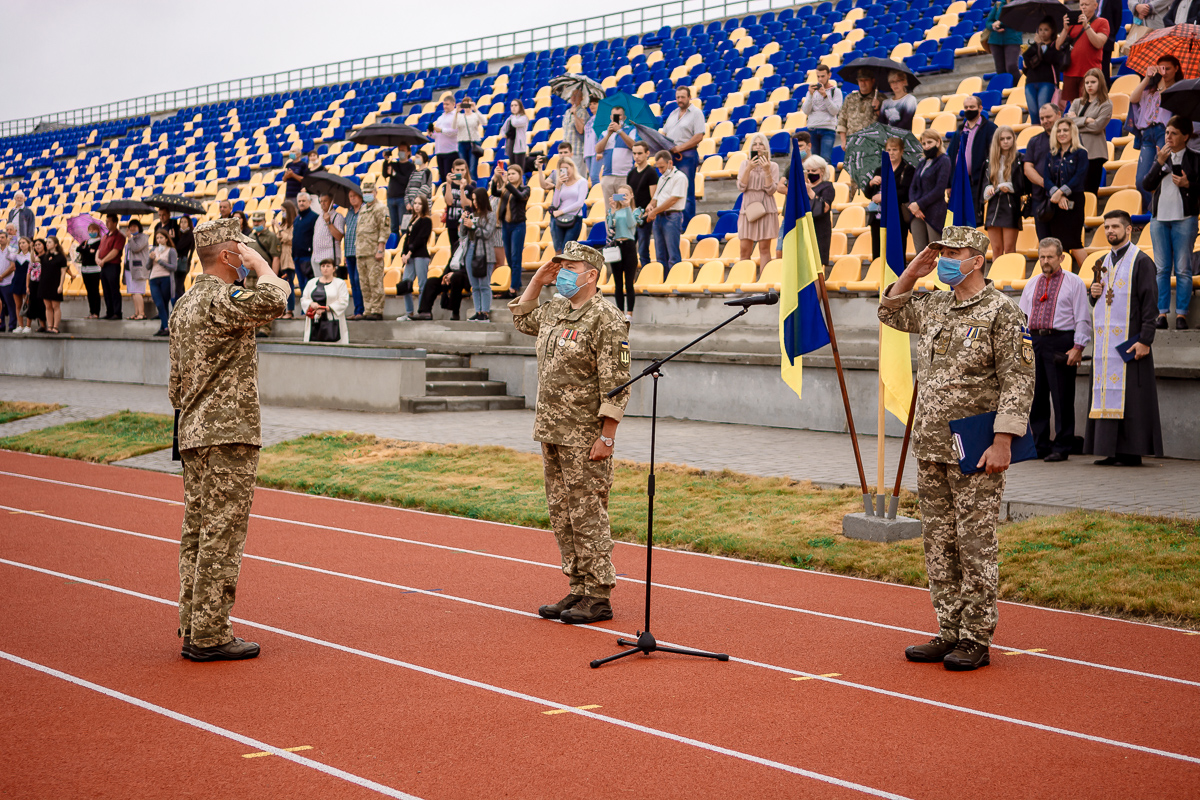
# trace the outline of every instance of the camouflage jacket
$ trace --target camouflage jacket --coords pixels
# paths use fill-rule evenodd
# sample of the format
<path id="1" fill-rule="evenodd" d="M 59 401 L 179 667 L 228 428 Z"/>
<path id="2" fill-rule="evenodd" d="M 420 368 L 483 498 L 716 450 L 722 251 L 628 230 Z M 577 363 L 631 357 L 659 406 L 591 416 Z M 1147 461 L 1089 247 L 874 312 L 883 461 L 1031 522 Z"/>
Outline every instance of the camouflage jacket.
<path id="1" fill-rule="evenodd" d="M 385 244 L 390 235 L 390 219 L 386 205 L 378 199 L 370 203 L 364 203 L 359 211 L 356 236 L 355 250 L 359 257 L 374 258 L 377 248 Z"/>
<path id="2" fill-rule="evenodd" d="M 883 297 L 877 313 L 880 320 L 894 329 L 919 334 L 917 378 L 919 385 L 913 432 L 915 457 L 920 460 L 957 463 L 949 426 L 949 421 L 992 411 L 997 412 L 994 431 L 1019 436 L 1026 434 L 1034 387 L 1034 364 L 1031 340 L 1025 325 L 1025 317 L 1015 302 L 996 289 L 990 281 L 975 297 L 959 302 L 952 291 L 937 291 L 922 295 L 907 294 Z"/>
<path id="3" fill-rule="evenodd" d="M 602 416 L 621 421 L 629 396 L 628 389 L 609 399 L 604 395 L 629 379 L 630 353 L 627 339 L 628 323 L 616 307 L 597 294 L 578 309 L 573 309 L 568 300 L 560 297 L 539 306 L 537 299 L 523 303 L 516 299 L 509 304 L 517 330 L 537 337 L 538 387 L 534 439 L 545 443 L 576 447 L 591 447 L 600 434 Z"/>
<path id="4" fill-rule="evenodd" d="M 212 275 L 201 275 L 183 296 L 170 316 L 170 357 L 169 398 L 174 408 L 180 410 L 179 449 L 236 443 L 261 446 L 257 353 L 254 329 L 282 315 L 286 310 L 286 294 L 277 285 L 265 283 L 253 290 L 231 285 Z"/>
<path id="5" fill-rule="evenodd" d="M 843 103 L 837 119 L 837 131 L 846 133 L 847 137 L 869 126 L 877 121 L 879 113 L 874 104 L 879 95 L 877 91 L 869 95 L 864 95 L 858 90 L 845 92 Z"/>

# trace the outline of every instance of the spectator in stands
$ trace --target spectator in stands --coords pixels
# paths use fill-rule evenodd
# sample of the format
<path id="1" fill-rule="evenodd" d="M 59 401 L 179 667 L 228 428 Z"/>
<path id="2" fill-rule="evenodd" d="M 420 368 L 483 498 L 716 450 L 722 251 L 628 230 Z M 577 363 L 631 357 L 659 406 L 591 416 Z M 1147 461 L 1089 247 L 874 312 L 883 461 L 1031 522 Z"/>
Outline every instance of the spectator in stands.
<path id="1" fill-rule="evenodd" d="M 144 296 L 147 292 L 147 281 L 149 276 L 151 240 L 144 232 L 140 221 L 135 218 L 130 220 L 127 229 L 127 239 L 124 255 L 125 271 L 124 275 L 126 291 L 131 295 L 134 308 L 133 320 L 145 320 Z"/>
<path id="2" fill-rule="evenodd" d="M 32 332 L 25 314 L 25 302 L 28 296 L 27 288 L 29 272 L 33 263 L 32 240 L 24 236 L 19 236 L 17 240 L 17 247 L 11 258 L 14 270 L 11 286 L 13 304 L 16 316 L 17 324 L 14 332 L 23 334 Z"/>
<path id="3" fill-rule="evenodd" d="M 170 311 L 170 303 L 174 293 L 174 276 L 176 271 L 178 255 L 165 229 L 159 229 L 155 234 L 155 245 L 151 250 L 149 256 L 150 267 L 149 280 L 151 296 L 159 315 L 160 329 L 153 335 L 161 337 L 169 336 L 168 323 Z"/>
<path id="4" fill-rule="evenodd" d="M 46 308 L 41 287 L 42 263 L 46 260 L 45 243 L 42 239 L 33 240 L 30 268 L 27 278 L 26 293 L 28 308 L 28 318 L 32 321 L 38 321 L 37 333 L 45 333 L 47 328 L 46 321 Z"/>
<path id="5" fill-rule="evenodd" d="M 345 218 L 334 205 L 332 195 L 323 194 L 318 198 L 321 211 L 318 220 L 314 226 L 312 260 L 317 263 L 326 259 L 332 260 L 336 266 L 342 265 L 342 244 L 345 234 Z"/>
<path id="6" fill-rule="evenodd" d="M 1028 321 L 1035 364 L 1035 389 L 1030 415 L 1030 424 L 1039 456 L 1048 462 L 1066 461 L 1075 443 L 1075 388 L 1078 366 L 1081 362 L 1083 351 L 1091 341 L 1092 313 L 1087 297 L 1088 290 L 1082 279 L 1073 273 L 1062 269 L 1063 253 L 1062 243 L 1056 237 L 1039 240 L 1039 264 L 1042 271 L 1027 282 L 1022 292 L 1019 304 Z M 1054 418 L 1053 440 L 1051 436 L 1051 410 Z"/>
<path id="7" fill-rule="evenodd" d="M 283 176 L 285 187 L 285 199 L 294 200 L 302 189 L 302 181 L 310 172 L 308 164 L 299 145 L 293 145 L 289 153 L 290 160 L 285 166 Z"/>
<path id="8" fill-rule="evenodd" d="M 1064 26 L 1057 39 L 1057 47 L 1061 52 L 1066 44 L 1071 43 L 1070 64 L 1064 71 L 1060 102 L 1070 103 L 1079 97 L 1084 77 L 1090 69 L 1101 69 L 1104 49 L 1110 35 L 1109 22 L 1098 15 L 1097 0 L 1080 0 L 1079 23 L 1071 26 L 1070 14 L 1064 15 Z"/>
<path id="9" fill-rule="evenodd" d="M 307 154 L 307 161 L 310 174 L 315 172 L 322 171 L 322 156 L 318 151 L 314 149 Z"/>
<path id="10" fill-rule="evenodd" d="M 772 239 L 777 237 L 779 227 L 777 206 L 774 197 L 779 181 L 779 167 L 771 159 L 769 142 L 764 134 L 757 133 L 752 136 L 750 144 L 750 157 L 740 164 L 736 187 L 742 192 L 742 200 L 738 220 L 738 234 L 740 242 L 740 258 L 744 260 L 751 259 L 756 245 L 759 251 L 759 267 L 764 266 L 770 260 Z"/>
<path id="11" fill-rule="evenodd" d="M 1075 264 L 1081 265 L 1086 257 L 1083 242 L 1083 234 L 1085 215 L 1085 185 L 1088 166 L 1087 151 L 1081 147 L 1078 131 L 1073 121 L 1061 118 L 1055 125 L 1045 177 L 1045 188 L 1048 198 L 1044 213 L 1051 228 L 1058 233 L 1065 249 L 1070 251 Z"/>
<path id="12" fill-rule="evenodd" d="M 601 162 L 598 157 L 597 136 L 594 126 L 595 119 L 599 103 L 599 98 L 591 97 L 589 101 L 587 122 L 585 128 L 584 140 L 585 168 L 584 174 L 591 185 L 599 184 Z"/>
<path id="13" fill-rule="evenodd" d="M 1131 108 L 1128 112 L 1139 153 L 1136 171 L 1136 186 L 1140 191 L 1146 175 L 1151 169 L 1159 151 L 1165 144 L 1165 129 L 1172 113 L 1160 106 L 1161 93 L 1175 84 L 1181 74 L 1180 63 L 1174 55 L 1166 54 L 1159 57 L 1156 65 L 1148 68 L 1145 77 L 1130 93 Z M 1149 208 L 1152 200 L 1150 192 L 1142 191 L 1143 198 L 1142 209 Z"/>
<path id="14" fill-rule="evenodd" d="M 126 240 L 118 227 L 118 217 L 114 214 L 107 214 L 105 220 L 107 230 L 101 238 L 96 260 L 100 268 L 101 280 L 106 308 L 105 320 L 120 320 L 123 316 L 120 282 L 121 278 L 121 258 L 125 248 Z"/>
<path id="15" fill-rule="evenodd" d="M 233 215 L 231 202 L 227 199 L 221 199 L 218 204 L 218 210 L 219 218 L 225 219 L 232 218 Z"/>
<path id="16" fill-rule="evenodd" d="M 431 129 L 434 134 L 434 149 L 440 181 L 444 182 L 453 171 L 454 162 L 459 159 L 457 120 L 454 97 L 452 93 L 446 91 L 441 98 L 443 113 L 431 125 Z"/>
<path id="17" fill-rule="evenodd" d="M 319 264 L 319 275 L 308 282 L 304 288 L 301 300 L 301 308 L 305 316 L 304 342 L 327 341 L 320 338 L 314 339 L 314 334 L 321 330 L 321 323 L 325 315 L 329 315 L 337 324 L 339 337 L 336 341 L 342 344 L 349 344 L 347 323 L 345 313 L 350 303 L 350 296 L 344 281 L 335 279 L 336 266 L 332 258 L 323 258 Z"/>
<path id="18" fill-rule="evenodd" d="M 986 169 L 986 184 L 983 195 L 985 203 L 984 223 L 991 243 L 993 259 L 1016 250 L 1016 242 L 1022 223 L 1022 199 L 1025 193 L 1023 178 L 1024 164 L 1016 143 L 1016 135 L 1010 126 L 1001 126 L 993 138 Z"/>
<path id="19" fill-rule="evenodd" d="M 941 239 L 947 211 L 947 192 L 951 183 L 953 166 L 949 158 L 942 150 L 942 136 L 932 129 L 928 129 L 919 136 L 924 158 L 915 171 L 909 189 L 909 210 L 912 214 L 911 231 L 916 252 L 921 253 L 930 243 Z"/>
<path id="20" fill-rule="evenodd" d="M 45 254 L 41 260 L 42 275 L 40 289 L 46 308 L 46 331 L 52 334 L 60 333 L 61 317 L 61 305 L 68 269 L 66 256 L 57 237 L 49 235 L 45 242 Z M 100 307 L 100 299 L 97 280 L 93 280 L 93 288 L 89 293 L 89 307 L 94 309 L 91 318 L 96 318 Z M 96 248 L 92 248 L 92 262 Z M 93 303 L 92 296 L 93 292 L 96 298 Z M 98 273 L 92 273 L 98 279 Z"/>
<path id="21" fill-rule="evenodd" d="M 178 222 L 172 219 L 169 209 L 160 208 L 158 212 L 158 220 L 154 226 L 153 233 L 156 237 L 158 230 L 164 230 L 167 234 L 169 240 L 173 248 L 178 231 Z"/>
<path id="22" fill-rule="evenodd" d="M 1099 16 L 1107 22 L 1110 34 L 1103 47 L 1100 69 L 1106 80 L 1106 85 L 1111 84 L 1112 80 L 1111 60 L 1120 31 L 1126 27 L 1123 20 L 1125 0 L 1099 0 Z"/>
<path id="23" fill-rule="evenodd" d="M 417 313 L 410 315 L 411 320 L 424 321 L 431 320 L 433 304 L 438 295 L 442 295 L 441 307 L 450 312 L 452 321 L 459 321 L 463 291 L 468 285 L 466 267 L 452 255 L 449 265 L 444 271 L 440 280 L 427 281 L 424 288 L 420 293 Z M 465 257 L 467 241 L 463 240 L 461 248 Z"/>
<path id="24" fill-rule="evenodd" d="M 8 232 L 0 232 L 0 332 L 17 332 L 17 311 L 14 305 L 13 295 L 14 277 L 16 267 L 13 258 L 13 253 L 9 249 Z"/>
<path id="25" fill-rule="evenodd" d="M 468 163 L 468 174 L 473 180 L 477 173 L 477 168 L 479 157 L 475 148 L 481 149 L 485 120 L 475 107 L 473 99 L 465 96 L 460 103 L 456 114 L 457 146 L 459 157 Z"/>
<path id="26" fill-rule="evenodd" d="M 649 248 L 653 235 L 653 225 L 645 219 L 645 215 L 652 201 L 654 190 L 657 186 L 659 178 L 657 170 L 650 164 L 649 153 L 649 145 L 637 140 L 632 148 L 634 164 L 626 177 L 625 183 L 633 189 L 632 202 L 633 210 L 641 212 L 641 220 L 636 228 L 637 250 L 639 263 L 643 266 L 650 262 Z"/>
<path id="27" fill-rule="evenodd" d="M 830 68 L 823 63 L 816 67 L 816 82 L 810 86 L 801 106 L 801 111 L 806 115 L 808 132 L 812 143 L 812 152 L 820 156 L 827 162 L 831 161 L 836 138 L 838 118 L 843 104 L 843 95 L 837 84 L 830 81 Z"/>
<path id="28" fill-rule="evenodd" d="M 900 215 L 901 240 L 906 248 L 911 218 L 908 207 L 910 200 L 910 191 L 915 169 L 903 159 L 904 149 L 904 141 L 895 137 L 885 140 L 885 150 L 895 177 Z M 882 194 L 880 190 L 882 183 L 882 164 L 881 169 L 870 181 L 867 192 L 870 196 L 869 216 L 872 239 L 873 258 L 880 258 L 880 232 Z"/>
<path id="29" fill-rule="evenodd" d="M 887 125 L 905 130 L 911 131 L 917 107 L 917 101 L 915 96 L 909 92 L 909 79 L 907 74 L 899 71 L 890 71 L 888 79 L 893 94 L 892 98 L 887 99 L 882 102 L 879 115 L 879 121 Z"/>
<path id="30" fill-rule="evenodd" d="M 695 176 L 700 160 L 697 148 L 708 130 L 703 113 L 691 103 L 691 88 L 679 85 L 676 90 L 676 107 L 666 118 L 660 132 L 675 144 L 670 150 L 679 169 L 687 181 L 687 194 L 680 209 L 683 214 L 682 223 L 685 228 L 695 214 Z"/>
<path id="31" fill-rule="evenodd" d="M 408 281 L 418 294 L 423 291 L 426 283 L 431 256 L 428 246 L 432 233 L 432 224 L 429 199 L 423 195 L 417 195 L 413 200 L 409 226 L 406 231 L 401 251 L 401 263 L 403 267 L 402 280 Z M 399 321 L 410 320 L 414 312 L 414 299 L 411 291 L 404 295 L 406 310 L 406 314 Z"/>
<path id="32" fill-rule="evenodd" d="M 1174 0 L 1163 19 L 1163 27 L 1170 27 L 1183 24 L 1200 24 L 1200 8 L 1195 3 L 1184 0 Z"/>
<path id="33" fill-rule="evenodd" d="M 863 68 L 857 75 L 858 91 L 845 95 L 841 109 L 838 116 L 837 131 L 840 137 L 841 145 L 844 149 L 848 137 L 874 123 L 878 118 L 881 105 L 881 100 L 875 89 L 876 80 L 874 74 Z"/>
<path id="34" fill-rule="evenodd" d="M 315 231 L 320 216 L 311 208 L 311 195 L 303 190 L 296 198 L 297 215 L 293 223 L 291 258 L 295 270 L 296 288 L 302 292 L 303 288 L 312 277 L 312 257 Z"/>
<path id="35" fill-rule="evenodd" d="M 1108 97 L 1107 81 L 1100 69 L 1092 69 L 1083 77 L 1083 92 L 1071 104 L 1065 117 L 1075 122 L 1080 134 L 1080 142 L 1089 153 L 1089 169 L 1085 185 L 1088 192 L 1097 193 L 1103 180 L 1105 163 L 1108 158 L 1108 147 L 1105 130 L 1112 117 L 1112 104 Z"/>
<path id="36" fill-rule="evenodd" d="M 526 211 L 531 191 L 524 183 L 524 171 L 520 165 L 510 164 L 506 170 L 497 168 L 490 186 L 490 192 L 497 200 L 497 216 L 500 223 L 504 253 L 511 272 L 511 292 L 518 294 L 522 284 L 522 269 L 527 220 Z"/>
<path id="37" fill-rule="evenodd" d="M 474 183 L 467 174 L 468 163 L 460 158 L 453 162 L 452 171 L 443 182 L 442 189 L 445 206 L 443 213 L 443 219 L 449 239 L 452 253 L 457 249 L 460 234 L 459 227 L 462 211 L 462 195 L 473 187 Z"/>
<path id="38" fill-rule="evenodd" d="M 993 3 L 990 11 L 983 22 L 989 30 L 989 45 L 997 73 L 1007 73 L 1012 76 L 1014 85 L 1017 81 L 1021 46 L 1023 41 L 1021 32 L 1007 28 L 1000 21 L 1000 15 L 1009 0 L 1000 0 Z"/>
<path id="39" fill-rule="evenodd" d="M 277 274 L 291 286 L 293 279 L 297 277 L 293 253 L 294 249 L 295 225 L 299 213 L 296 203 L 288 198 L 282 205 L 282 215 L 274 220 L 276 234 L 280 247 L 280 262 Z M 288 310 L 280 319 L 294 319 L 295 294 L 293 290 L 288 292 Z"/>
<path id="40" fill-rule="evenodd" d="M 414 212 L 414 201 L 417 196 L 424 196 L 427 202 L 426 209 L 431 208 L 433 192 L 433 184 L 431 171 L 428 167 L 430 157 L 418 149 L 413 155 L 414 170 L 408 181 L 404 199 L 406 213 L 410 215 Z"/>
<path id="41" fill-rule="evenodd" d="M 993 137 L 997 128 L 995 124 L 982 116 L 982 104 L 980 98 L 972 94 L 963 101 L 962 123 L 952 139 L 948 150 L 948 154 L 952 164 L 957 163 L 958 150 L 962 141 L 966 141 L 966 164 L 969 176 L 977 221 L 982 218 L 982 192 L 985 179 L 987 157 L 991 147 Z"/>
<path id="42" fill-rule="evenodd" d="M 1131 46 L 1148 32 L 1163 28 L 1165 15 L 1172 9 L 1174 4 L 1173 0 L 1151 0 L 1147 3 L 1140 0 L 1128 0 L 1127 6 L 1131 12 L 1133 20 L 1125 41 L 1126 46 Z"/>
<path id="43" fill-rule="evenodd" d="M 1025 51 L 1023 55 L 1027 109 L 1032 113 L 1051 103 L 1060 79 L 1062 56 L 1056 46 L 1053 23 L 1048 18 L 1039 24 L 1034 41 Z"/>
<path id="44" fill-rule="evenodd" d="M 805 171 L 806 187 L 812 211 L 819 252 L 822 264 L 829 264 L 832 229 L 832 207 L 835 196 L 835 188 L 828 178 L 828 163 L 820 156 L 813 155 L 805 159 L 803 165 Z M 776 255 L 781 257 L 781 251 Z"/>
<path id="45" fill-rule="evenodd" d="M 626 321 L 632 322 L 635 294 L 633 288 L 637 264 L 636 241 L 636 230 L 642 215 L 640 210 L 633 208 L 632 202 L 633 192 L 632 187 L 624 184 L 616 187 L 606 214 L 606 225 L 610 241 L 616 245 L 620 254 L 619 260 L 612 264 L 616 304 L 619 310 L 625 312 Z"/>
<path id="46" fill-rule="evenodd" d="M 233 218 L 237 220 L 243 235 L 249 236 L 251 230 L 248 217 L 243 210 L 238 210 L 233 212 Z"/>
<path id="47" fill-rule="evenodd" d="M 496 215 L 491 206 L 487 190 L 481 187 L 476 187 L 463 195 L 463 238 L 468 243 L 464 262 L 475 312 L 468 321 L 489 322 L 492 301 L 491 278 L 495 265 L 495 257 L 492 242 L 496 226 Z"/>
<path id="48" fill-rule="evenodd" d="M 637 138 L 636 128 L 627 122 L 625 108 L 615 107 L 612 114 L 612 120 L 597 143 L 596 150 L 600 158 L 601 184 L 605 207 L 609 206 L 611 198 L 617 187 L 625 183 L 626 178 L 633 165 L 632 148 Z"/>
<path id="49" fill-rule="evenodd" d="M 562 141 L 571 146 L 570 156 L 575 162 L 578 173 L 585 174 L 586 167 L 584 158 L 585 152 L 585 134 L 589 117 L 588 111 L 583 102 L 583 91 L 576 89 L 570 99 L 570 105 L 564 114 L 562 123 L 563 135 Z"/>
<path id="50" fill-rule="evenodd" d="M 348 195 L 350 208 L 346 214 L 343 243 L 347 273 L 351 285 L 354 313 L 349 319 L 362 319 L 365 308 L 357 262 L 356 251 L 357 227 L 363 204 L 363 198 L 361 194 L 351 190 Z"/>
<path id="51" fill-rule="evenodd" d="M 510 114 L 501 127 L 500 135 L 506 143 L 505 152 L 510 163 L 518 166 L 524 172 L 528 150 L 527 134 L 529 121 L 522 101 L 518 98 L 514 98 L 510 103 Z"/>
<path id="52" fill-rule="evenodd" d="M 681 260 L 680 251 L 680 240 L 684 228 L 682 208 L 688 191 L 686 177 L 681 171 L 675 168 L 672 153 L 668 151 L 659 151 L 654 158 L 660 175 L 655 194 L 645 216 L 646 222 L 652 223 L 656 254 L 660 262 L 668 270 Z"/>
<path id="53" fill-rule="evenodd" d="M 1181 116 L 1172 116 L 1166 127 L 1166 145 L 1159 150 L 1154 166 L 1144 178 L 1142 189 L 1154 193 L 1151 214 L 1150 231 L 1157 276 L 1158 304 L 1157 329 L 1168 328 L 1167 315 L 1170 309 L 1171 276 L 1173 271 L 1176 282 L 1176 330 L 1185 330 L 1188 326 L 1186 318 L 1192 295 L 1192 254 L 1197 235 L 1197 219 L 1200 212 L 1200 155 L 1187 146 L 1193 131 L 1193 122 Z"/>
<path id="54" fill-rule="evenodd" d="M 36 224 L 32 210 L 26 207 L 26 196 L 23 191 L 19 190 L 13 196 L 13 208 L 8 212 L 7 222 L 17 224 L 17 236 L 24 236 L 32 239 L 35 234 Z"/>
<path id="55" fill-rule="evenodd" d="M 798 131 L 793 136 L 796 143 L 796 148 L 801 159 L 801 163 L 811 155 L 814 154 L 811 135 L 806 131 Z M 785 185 L 786 187 L 786 176 L 780 176 Z M 785 191 L 780 188 L 780 192 Z"/>
<path id="56" fill-rule="evenodd" d="M 387 182 L 387 207 L 390 219 L 390 232 L 398 235 L 401 228 L 407 228 L 407 222 L 404 218 L 405 214 L 405 200 L 409 181 L 415 170 L 415 166 L 410 159 L 410 149 L 408 145 L 400 145 L 394 149 L 394 158 L 385 160 L 382 173 Z"/>
<path id="57" fill-rule="evenodd" d="M 88 238 L 77 245 L 76 254 L 80 269 L 80 274 L 86 290 L 89 308 L 89 319 L 98 319 L 101 308 L 101 292 L 102 268 L 98 261 L 98 251 L 102 243 L 100 227 L 94 223 L 88 226 Z"/>
<path id="58" fill-rule="evenodd" d="M 178 218 L 178 234 L 175 241 L 175 247 L 177 254 L 177 270 L 174 277 L 174 294 L 172 306 L 184 293 L 186 289 L 186 278 L 190 270 L 191 259 L 195 249 L 192 219 L 185 215 Z"/>
<path id="59" fill-rule="evenodd" d="M 577 240 L 582 230 L 584 206 L 588 190 L 587 181 L 580 176 L 575 161 L 568 158 L 560 161 L 554 194 L 554 204 L 551 211 L 551 237 L 556 254 L 560 254 L 566 242 Z"/>
<path id="60" fill-rule="evenodd" d="M 1050 153 L 1050 145 L 1054 127 L 1060 115 L 1060 109 L 1055 103 L 1045 103 L 1038 109 L 1039 121 L 1043 130 L 1028 140 L 1024 156 L 1023 173 L 1030 191 L 1030 202 L 1036 230 L 1039 240 L 1049 238 L 1050 226 L 1039 211 L 1047 201 L 1044 178 Z"/>

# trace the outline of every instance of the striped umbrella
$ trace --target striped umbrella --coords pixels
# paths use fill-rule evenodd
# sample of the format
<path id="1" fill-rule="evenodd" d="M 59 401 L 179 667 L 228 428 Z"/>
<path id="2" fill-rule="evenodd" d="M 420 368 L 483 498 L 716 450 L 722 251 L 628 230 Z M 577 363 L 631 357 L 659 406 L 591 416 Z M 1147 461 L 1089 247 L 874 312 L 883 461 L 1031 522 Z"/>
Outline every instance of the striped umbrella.
<path id="1" fill-rule="evenodd" d="M 1171 55 L 1179 60 L 1181 67 L 1180 79 L 1190 76 L 1200 77 L 1200 25 L 1184 24 L 1154 31 L 1141 38 L 1131 49 L 1126 63 L 1129 68 L 1142 76 L 1148 68 L 1157 64 L 1158 59 L 1165 55 Z"/>

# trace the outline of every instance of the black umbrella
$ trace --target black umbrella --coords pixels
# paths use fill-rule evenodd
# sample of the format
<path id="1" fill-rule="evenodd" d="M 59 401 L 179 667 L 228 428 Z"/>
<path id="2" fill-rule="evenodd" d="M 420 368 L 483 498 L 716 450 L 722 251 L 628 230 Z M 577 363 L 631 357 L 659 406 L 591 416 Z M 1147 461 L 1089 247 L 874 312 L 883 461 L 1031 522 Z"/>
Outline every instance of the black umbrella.
<path id="1" fill-rule="evenodd" d="M 91 211 L 96 214 L 102 214 L 131 215 L 136 216 L 154 212 L 154 208 L 140 201 L 124 199 L 119 199 L 94 207 Z"/>
<path id="2" fill-rule="evenodd" d="M 402 145 L 414 146 L 427 143 L 431 140 L 415 128 L 406 124 L 377 123 L 363 127 L 353 132 L 347 137 L 348 141 L 358 144 L 373 146 L 396 147 Z"/>
<path id="3" fill-rule="evenodd" d="M 888 91 L 888 74 L 893 71 L 899 72 L 907 76 L 909 92 L 920 83 L 911 69 L 904 65 L 890 59 L 870 57 L 862 57 L 842 66 L 838 69 L 839 79 L 852 84 L 857 83 L 860 72 L 865 71 L 875 77 L 877 91 Z"/>
<path id="4" fill-rule="evenodd" d="M 302 186 L 313 193 L 331 195 L 335 203 L 342 206 L 349 206 L 349 192 L 362 195 L 361 186 L 354 180 L 322 171 L 317 171 L 309 174 L 302 179 Z"/>
<path id="5" fill-rule="evenodd" d="M 1181 80 L 1161 92 L 1160 103 L 1161 107 L 1193 121 L 1200 121 L 1200 79 Z"/>
<path id="6" fill-rule="evenodd" d="M 1069 8 L 1056 0 L 1011 0 L 1002 9 L 998 18 L 1003 26 L 1013 30 L 1030 33 L 1035 33 L 1040 24 L 1049 17 L 1053 30 L 1057 32 L 1061 30 L 1063 17 L 1071 12 Z"/>
<path id="7" fill-rule="evenodd" d="M 196 200 L 178 195 L 159 194 L 144 198 L 143 202 L 147 205 L 155 208 L 166 209 L 171 212 L 183 214 L 205 214 L 205 207 Z"/>

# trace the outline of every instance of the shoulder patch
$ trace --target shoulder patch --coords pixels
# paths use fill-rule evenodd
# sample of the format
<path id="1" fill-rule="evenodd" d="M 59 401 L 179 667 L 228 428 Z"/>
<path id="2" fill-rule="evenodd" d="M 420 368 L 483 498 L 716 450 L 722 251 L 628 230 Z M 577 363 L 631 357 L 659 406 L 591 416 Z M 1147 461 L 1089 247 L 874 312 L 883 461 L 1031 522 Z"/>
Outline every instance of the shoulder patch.
<path id="1" fill-rule="evenodd" d="M 250 290 L 243 287 L 234 286 L 230 291 L 229 295 L 232 300 L 242 302 L 252 300 L 257 294 L 255 290 Z"/>
<path id="2" fill-rule="evenodd" d="M 627 341 L 623 341 L 619 343 L 618 354 L 620 362 L 624 365 L 629 365 L 631 360 L 630 349 Z"/>
<path id="3" fill-rule="evenodd" d="M 1026 366 L 1032 366 L 1034 362 L 1034 355 L 1031 337 L 1028 327 L 1022 326 L 1021 330 L 1022 334 L 1021 358 Z"/>

